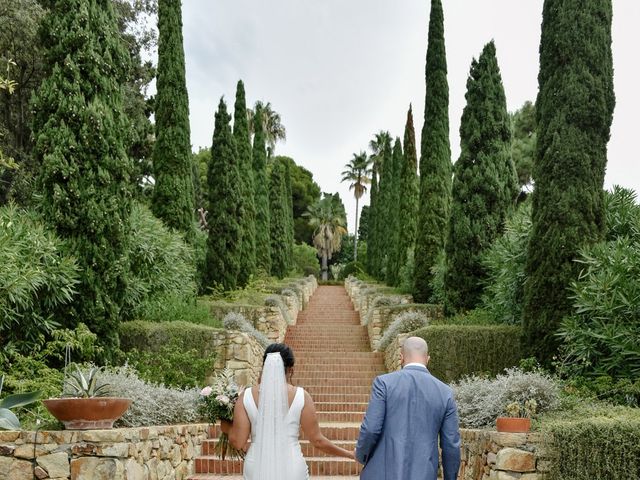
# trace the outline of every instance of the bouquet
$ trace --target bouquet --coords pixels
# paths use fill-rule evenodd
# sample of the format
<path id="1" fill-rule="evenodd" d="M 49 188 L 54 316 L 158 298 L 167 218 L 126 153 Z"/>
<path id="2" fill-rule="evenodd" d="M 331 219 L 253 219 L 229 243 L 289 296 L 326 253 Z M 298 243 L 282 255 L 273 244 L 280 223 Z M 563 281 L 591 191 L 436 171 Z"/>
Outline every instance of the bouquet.
<path id="1" fill-rule="evenodd" d="M 232 421 L 235 404 L 241 392 L 233 377 L 233 371 L 224 369 L 214 377 L 212 385 L 204 387 L 200 393 L 200 410 L 203 415 L 210 423 L 214 424 L 221 420 Z M 238 450 L 230 446 L 228 436 L 222 432 L 217 442 L 216 451 L 224 461 L 228 454 L 231 458 L 238 458 L 243 459 L 245 454 L 244 450 Z"/>

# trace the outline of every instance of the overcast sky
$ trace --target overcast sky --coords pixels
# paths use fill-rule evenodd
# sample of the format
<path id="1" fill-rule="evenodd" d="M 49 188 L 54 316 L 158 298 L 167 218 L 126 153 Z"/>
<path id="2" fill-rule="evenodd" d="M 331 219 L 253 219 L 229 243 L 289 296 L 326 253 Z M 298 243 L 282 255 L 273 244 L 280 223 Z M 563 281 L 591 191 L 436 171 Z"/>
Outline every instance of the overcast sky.
<path id="1" fill-rule="evenodd" d="M 340 173 L 354 153 L 366 148 L 374 133 L 382 129 L 402 138 L 409 103 L 413 104 L 418 150 L 423 118 L 425 87 L 424 71 L 428 28 L 429 0 L 183 0 L 183 14 L 187 80 L 190 103 L 191 135 L 193 148 L 210 147 L 214 122 L 214 112 L 220 97 L 224 95 L 232 110 L 237 79 L 244 80 L 249 106 L 259 99 L 271 102 L 287 130 L 287 142 L 277 145 L 276 154 L 287 155 L 312 172 L 323 191 L 339 192 L 347 207 L 350 232 L 354 225 L 355 202 L 347 185 L 340 183 Z M 485 43 L 495 40 L 509 111 L 517 110 L 526 100 L 535 100 L 537 89 L 538 53 L 543 0 L 443 0 L 450 97 L 450 137 L 453 162 L 460 152 L 458 130 L 464 105 L 465 85 L 472 57 L 478 57 Z M 616 104 L 610 144 L 606 186 L 618 184 L 640 190 L 640 169 L 636 167 L 637 152 L 631 150 L 637 130 L 636 119 L 640 104 L 640 91 L 636 74 L 637 48 L 640 44 L 640 3 L 636 0 L 615 0 L 614 5 L 613 40 Z"/>

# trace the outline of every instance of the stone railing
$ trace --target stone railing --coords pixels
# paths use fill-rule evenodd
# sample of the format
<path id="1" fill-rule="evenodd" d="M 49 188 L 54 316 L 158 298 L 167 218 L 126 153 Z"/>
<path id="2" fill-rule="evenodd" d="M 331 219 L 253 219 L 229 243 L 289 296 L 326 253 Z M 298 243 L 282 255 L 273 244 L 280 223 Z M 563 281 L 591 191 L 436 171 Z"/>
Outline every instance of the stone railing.
<path id="1" fill-rule="evenodd" d="M 80 480 L 184 480 L 194 472 L 194 458 L 201 454 L 202 444 L 208 437 L 208 424 L 192 424 L 186 425 L 82 431 L 16 431 L 0 432 L 0 478 L 4 480 L 63 480 L 67 479 Z"/>

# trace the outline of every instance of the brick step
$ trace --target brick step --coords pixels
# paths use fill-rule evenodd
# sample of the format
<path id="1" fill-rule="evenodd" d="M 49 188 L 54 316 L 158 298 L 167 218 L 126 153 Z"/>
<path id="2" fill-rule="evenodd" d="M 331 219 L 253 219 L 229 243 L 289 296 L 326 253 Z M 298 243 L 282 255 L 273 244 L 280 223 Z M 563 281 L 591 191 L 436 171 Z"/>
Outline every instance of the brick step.
<path id="1" fill-rule="evenodd" d="M 367 408 L 368 404 L 367 402 L 353 402 L 349 403 L 335 402 L 314 402 L 318 412 L 365 412 Z"/>
<path id="2" fill-rule="evenodd" d="M 339 393 L 333 394 L 322 393 L 311 396 L 312 397 L 317 406 L 319 402 L 320 403 L 342 403 L 355 404 L 364 403 L 366 404 L 369 400 L 369 393 L 356 394 L 346 393 Z"/>
<path id="3" fill-rule="evenodd" d="M 369 353 L 371 348 L 367 345 L 347 346 L 341 346 L 327 344 L 323 345 L 305 346 L 302 347 L 294 344 L 288 344 L 294 350 L 294 354 L 313 353 L 324 354 L 351 353 Z"/>
<path id="4" fill-rule="evenodd" d="M 296 362 L 295 369 L 296 375 L 302 375 L 303 373 L 310 372 L 324 371 L 330 374 L 361 372 L 366 372 L 372 374 L 378 374 L 384 371 L 383 364 L 377 364 L 365 363 L 357 365 L 349 364 L 343 366 L 326 364 L 324 365 Z"/>
<path id="5" fill-rule="evenodd" d="M 331 441 L 357 441 L 361 422 L 328 422 L 320 421 L 320 428 L 322 433 Z M 209 431 L 209 439 L 216 439 L 220 436 L 221 432 L 219 424 L 210 426 Z M 300 433 L 300 440 L 308 440 L 301 428 Z"/>
<path id="6" fill-rule="evenodd" d="M 298 358 L 313 359 L 313 361 L 333 361 L 339 364 L 349 363 L 353 360 L 361 359 L 369 361 L 373 358 L 384 360 L 383 353 L 381 352 L 374 352 L 368 351 L 366 352 L 346 352 L 338 358 L 339 357 L 332 357 L 328 356 L 323 352 L 302 352 L 296 357 Z"/>
<path id="7" fill-rule="evenodd" d="M 307 440 L 301 440 L 300 443 L 301 449 L 304 457 L 329 457 L 332 456 L 316 448 Z M 202 445 L 202 456 L 212 456 L 218 458 L 215 453 L 218 440 L 217 438 L 213 440 L 205 440 Z M 354 440 L 349 441 L 338 441 L 333 443 L 340 447 L 350 451 L 354 450 L 357 442 Z"/>
<path id="8" fill-rule="evenodd" d="M 371 385 L 363 386 L 341 386 L 319 385 L 314 385 L 310 384 L 305 386 L 306 385 L 299 384 L 315 399 L 320 394 L 328 394 L 332 395 L 341 394 L 358 394 L 362 395 L 366 393 L 367 397 L 370 393 Z"/>
<path id="9" fill-rule="evenodd" d="M 347 387 L 370 386 L 374 378 L 337 378 L 320 378 L 320 379 L 312 377 L 297 377 L 296 381 L 300 386 L 307 387 L 316 386 L 329 387 L 333 386 L 338 387 Z"/>
<path id="10" fill-rule="evenodd" d="M 298 378 L 310 378 L 318 380 L 323 379 L 343 379 L 347 380 L 356 379 L 365 379 L 372 380 L 380 370 L 374 371 L 366 371 L 358 370 L 344 371 L 316 369 L 297 369 L 296 367 L 294 376 Z"/>
<path id="11" fill-rule="evenodd" d="M 310 457 L 305 459 L 308 466 L 310 475 L 358 475 L 361 469 L 360 465 L 356 461 L 342 458 Z M 242 474 L 243 462 L 239 460 L 223 460 L 208 456 L 197 458 L 195 465 L 196 473 L 209 473 L 226 475 L 231 474 Z"/>
<path id="12" fill-rule="evenodd" d="M 324 412 L 318 411 L 317 413 L 318 421 L 323 422 L 347 422 L 362 423 L 364 416 L 364 412 Z"/>

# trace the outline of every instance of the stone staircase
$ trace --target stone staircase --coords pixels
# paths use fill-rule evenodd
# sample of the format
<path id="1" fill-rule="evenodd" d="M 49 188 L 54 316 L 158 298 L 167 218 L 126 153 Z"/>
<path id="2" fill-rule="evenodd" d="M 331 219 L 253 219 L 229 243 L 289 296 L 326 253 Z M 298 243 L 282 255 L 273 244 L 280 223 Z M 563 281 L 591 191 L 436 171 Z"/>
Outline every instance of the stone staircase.
<path id="1" fill-rule="evenodd" d="M 288 328 L 285 341 L 293 349 L 296 359 L 293 383 L 306 389 L 316 404 L 321 429 L 325 436 L 345 449 L 354 449 L 368 400 L 371 384 L 375 376 L 384 372 L 384 363 L 382 353 L 371 353 L 366 328 L 360 325 L 359 318 L 343 286 L 320 286 L 311 299 L 308 308 L 298 314 L 297 324 Z M 312 478 L 325 479 L 352 478 L 359 475 L 361 467 L 355 461 L 329 456 L 314 448 L 301 433 L 301 446 Z M 210 439 L 203 444 L 202 455 L 195 460 L 195 474 L 188 478 L 192 480 L 208 480 L 241 478 L 242 461 L 222 460 L 212 454 L 220 430 L 216 426 L 211 428 Z"/>

